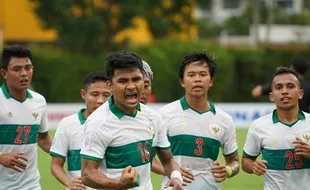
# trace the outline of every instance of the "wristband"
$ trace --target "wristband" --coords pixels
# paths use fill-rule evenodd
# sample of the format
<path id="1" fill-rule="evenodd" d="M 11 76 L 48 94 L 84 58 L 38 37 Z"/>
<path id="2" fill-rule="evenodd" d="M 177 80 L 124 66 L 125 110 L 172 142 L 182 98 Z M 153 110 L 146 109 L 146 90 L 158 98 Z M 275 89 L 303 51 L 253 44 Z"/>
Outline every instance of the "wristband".
<path id="1" fill-rule="evenodd" d="M 227 178 L 230 178 L 232 176 L 233 170 L 232 172 L 232 167 L 230 166 L 225 166 L 227 175 L 226 174 Z"/>
<path id="2" fill-rule="evenodd" d="M 170 178 L 170 179 L 174 178 L 178 178 L 181 182 L 182 184 L 183 182 L 183 178 L 180 172 L 181 171 L 175 170 L 171 173 Z"/>

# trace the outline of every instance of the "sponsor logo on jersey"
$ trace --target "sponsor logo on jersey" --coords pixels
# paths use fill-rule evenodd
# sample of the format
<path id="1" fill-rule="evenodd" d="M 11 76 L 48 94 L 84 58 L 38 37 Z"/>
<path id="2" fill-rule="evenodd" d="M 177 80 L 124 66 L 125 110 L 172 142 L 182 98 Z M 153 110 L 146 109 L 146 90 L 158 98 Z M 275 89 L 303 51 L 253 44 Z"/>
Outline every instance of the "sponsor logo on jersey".
<path id="1" fill-rule="evenodd" d="M 221 130 L 219 126 L 216 124 L 211 124 L 209 127 L 210 131 L 212 135 L 216 136 L 220 135 Z"/>

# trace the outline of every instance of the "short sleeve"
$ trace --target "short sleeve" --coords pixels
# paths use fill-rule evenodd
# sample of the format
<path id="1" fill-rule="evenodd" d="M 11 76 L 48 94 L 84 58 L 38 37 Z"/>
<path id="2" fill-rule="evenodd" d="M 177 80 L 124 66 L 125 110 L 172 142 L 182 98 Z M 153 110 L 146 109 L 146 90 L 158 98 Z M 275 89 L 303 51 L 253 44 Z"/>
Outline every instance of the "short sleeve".
<path id="1" fill-rule="evenodd" d="M 170 142 L 168 140 L 166 130 L 166 126 L 165 126 L 163 121 L 161 117 L 161 116 L 158 115 L 157 120 L 157 122 L 155 124 L 157 128 L 158 136 L 157 144 L 156 146 L 160 148 L 170 148 Z"/>
<path id="2" fill-rule="evenodd" d="M 231 119 L 227 127 L 226 133 L 225 134 L 223 138 L 223 142 L 221 146 L 222 150 L 224 156 L 228 156 L 234 153 L 238 148 L 236 140 L 236 134 L 235 125 L 232 119 Z"/>
<path id="3" fill-rule="evenodd" d="M 45 104 L 42 114 L 41 122 L 40 123 L 40 127 L 38 132 L 40 133 L 44 133 L 48 132 L 49 128 L 48 126 L 47 111 L 46 104 Z"/>
<path id="4" fill-rule="evenodd" d="M 69 146 L 69 136 L 68 131 L 69 125 L 64 118 L 59 124 L 56 130 L 56 131 L 52 144 L 50 151 L 50 155 L 59 157 L 64 158 L 66 158 L 68 152 Z"/>
<path id="5" fill-rule="evenodd" d="M 252 124 L 249 128 L 247 135 L 246 140 L 243 151 L 246 156 L 252 157 L 256 157 L 260 154 L 262 146 L 261 141 L 260 137 L 259 139 L 254 124 Z"/>
<path id="6" fill-rule="evenodd" d="M 82 158 L 92 160 L 99 162 L 101 162 L 104 157 L 105 153 L 106 150 L 110 143 L 112 139 L 111 133 L 110 132 L 108 128 L 105 124 L 98 120 L 91 119 L 86 121 L 85 125 L 86 127 L 83 141 L 82 148 L 80 154 Z"/>

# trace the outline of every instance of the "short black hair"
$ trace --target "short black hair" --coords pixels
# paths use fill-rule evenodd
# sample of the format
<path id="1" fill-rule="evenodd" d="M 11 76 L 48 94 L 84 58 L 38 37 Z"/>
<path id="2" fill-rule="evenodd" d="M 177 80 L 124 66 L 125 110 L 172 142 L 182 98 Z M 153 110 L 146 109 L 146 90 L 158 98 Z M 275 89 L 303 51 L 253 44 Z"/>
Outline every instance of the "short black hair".
<path id="1" fill-rule="evenodd" d="M 143 65 L 142 60 L 139 56 L 139 55 L 133 52 L 121 51 L 122 52 L 112 53 L 111 53 L 106 57 L 105 62 L 105 69 L 109 80 L 113 81 L 112 80 L 114 73 L 115 69 L 135 68 L 138 68 L 143 74 Z"/>
<path id="2" fill-rule="evenodd" d="M 294 70 L 299 74 L 303 75 L 305 74 L 309 67 L 309 63 L 307 59 L 301 56 L 297 56 L 293 57 L 293 58 L 291 62 L 291 64 Z"/>
<path id="3" fill-rule="evenodd" d="M 184 77 L 184 72 L 186 67 L 193 62 L 195 62 L 199 61 L 200 64 L 204 64 L 205 63 L 208 65 L 211 77 L 212 78 L 214 77 L 216 69 L 216 66 L 215 57 L 207 54 L 206 50 L 203 50 L 199 51 L 195 51 L 185 57 L 181 64 L 180 68 L 179 69 L 179 77 L 182 81 Z"/>
<path id="4" fill-rule="evenodd" d="M 273 78 L 273 79 L 279 75 L 286 74 L 291 74 L 295 76 L 298 80 L 298 86 L 300 87 L 299 77 L 298 76 L 297 71 L 296 73 L 293 69 L 286 67 L 280 66 L 282 67 L 278 67 L 275 72 Z"/>
<path id="5" fill-rule="evenodd" d="M 91 84 L 96 82 L 99 81 L 107 82 L 108 80 L 108 78 L 105 72 L 95 71 L 96 72 L 92 72 L 88 73 L 84 79 L 84 88 L 88 88 Z"/>
<path id="6" fill-rule="evenodd" d="M 27 48 L 21 45 L 11 45 L 9 46 L 5 46 L 1 54 L 1 61 L 2 69 L 6 69 L 7 71 L 8 65 L 12 57 L 26 57 L 30 59 L 32 62 L 32 56 L 31 51 Z"/>

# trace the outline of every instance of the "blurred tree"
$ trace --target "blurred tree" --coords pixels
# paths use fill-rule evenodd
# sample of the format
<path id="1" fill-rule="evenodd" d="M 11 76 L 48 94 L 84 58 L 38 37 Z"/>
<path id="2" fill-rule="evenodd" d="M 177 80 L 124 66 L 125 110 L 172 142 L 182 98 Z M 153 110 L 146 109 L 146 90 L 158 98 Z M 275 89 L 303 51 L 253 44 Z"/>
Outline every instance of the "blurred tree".
<path id="1" fill-rule="evenodd" d="M 112 43 L 114 34 L 131 25 L 131 21 L 133 17 L 140 13 L 143 9 L 140 5 L 144 0 L 137 0 L 137 4 L 129 0 L 55 0 L 51 1 L 41 0 L 29 0 L 35 3 L 35 7 L 34 10 L 42 22 L 43 27 L 49 29 L 54 29 L 57 31 L 59 40 L 62 46 L 74 51 L 82 51 L 86 53 L 96 52 L 105 47 L 110 47 Z"/>
<path id="2" fill-rule="evenodd" d="M 152 34 L 155 39 L 177 34 L 189 38 L 195 31 L 195 27 L 193 30 L 193 7 L 196 0 L 181 0 L 177 1 L 169 0 L 153 0 L 151 1 L 137 0 L 55 0 L 51 1 L 41 0 L 29 0 L 35 3 L 35 12 L 42 22 L 43 27 L 49 29 L 55 29 L 58 33 L 59 41 L 62 46 L 74 51 L 80 51 L 92 53 L 100 50 L 104 48 L 110 48 L 113 44 L 115 35 L 119 32 L 125 29 L 133 26 L 133 19 L 137 17 L 141 17 L 145 19 Z"/>

